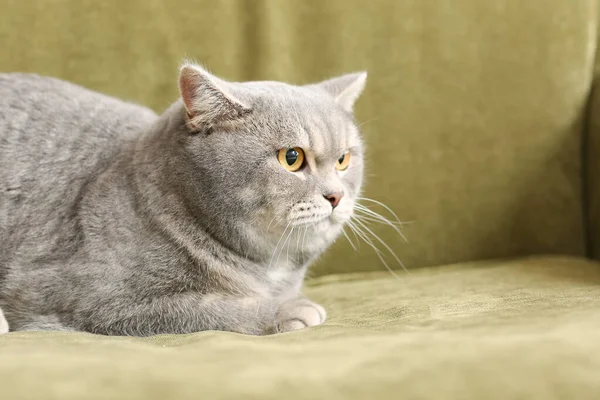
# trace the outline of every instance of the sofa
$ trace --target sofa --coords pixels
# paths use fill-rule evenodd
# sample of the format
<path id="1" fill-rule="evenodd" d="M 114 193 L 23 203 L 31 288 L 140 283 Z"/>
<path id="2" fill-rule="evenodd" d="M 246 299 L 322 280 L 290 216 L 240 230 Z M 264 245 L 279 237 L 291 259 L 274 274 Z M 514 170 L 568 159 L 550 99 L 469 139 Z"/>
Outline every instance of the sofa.
<path id="1" fill-rule="evenodd" d="M 600 397 L 600 210 L 600 96 L 594 88 L 598 69 L 598 0 L 453 0 L 327 0 L 220 0 L 105 0 L 101 2 L 66 0 L 32 2 L 1 0 L 0 5 L 0 72 L 21 71 L 53 76 L 162 111 L 177 97 L 176 71 L 183 58 L 193 58 L 224 78 L 235 80 L 281 80 L 302 84 L 351 71 L 368 70 L 368 84 L 355 109 L 368 150 L 364 195 L 388 206 L 399 217 L 405 242 L 389 224 L 373 224 L 369 228 L 396 253 L 404 268 L 378 240 L 373 239 L 392 274 L 368 243 L 342 237 L 311 269 L 304 291 L 327 308 L 330 317 L 324 325 L 294 332 L 260 337 L 213 331 L 184 335 L 162 335 L 146 338 L 101 336 L 64 332 L 13 332 L 0 336 L 0 399 L 178 399 L 596 399 Z M 381 205 L 366 202 L 369 207 L 392 220 L 393 215 Z"/>

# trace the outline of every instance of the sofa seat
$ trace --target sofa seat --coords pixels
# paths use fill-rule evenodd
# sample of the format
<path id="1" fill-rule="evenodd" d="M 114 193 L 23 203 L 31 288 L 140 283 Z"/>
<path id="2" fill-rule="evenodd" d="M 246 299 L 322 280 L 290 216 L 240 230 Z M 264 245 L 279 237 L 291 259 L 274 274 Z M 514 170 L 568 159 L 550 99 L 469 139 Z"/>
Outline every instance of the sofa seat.
<path id="1" fill-rule="evenodd" d="M 266 337 L 251 337 L 225 332 L 205 332 L 187 335 L 164 335 L 148 338 L 106 337 L 80 333 L 18 332 L 0 336 L 0 399 L 179 399 L 401 399 L 556 399 L 561 398 L 598 399 L 600 395 L 600 263 L 577 258 L 533 257 L 520 259 L 476 262 L 399 272 L 399 280 L 385 272 L 323 276 L 308 282 L 305 292 L 328 308 L 329 318 L 325 326 Z"/>

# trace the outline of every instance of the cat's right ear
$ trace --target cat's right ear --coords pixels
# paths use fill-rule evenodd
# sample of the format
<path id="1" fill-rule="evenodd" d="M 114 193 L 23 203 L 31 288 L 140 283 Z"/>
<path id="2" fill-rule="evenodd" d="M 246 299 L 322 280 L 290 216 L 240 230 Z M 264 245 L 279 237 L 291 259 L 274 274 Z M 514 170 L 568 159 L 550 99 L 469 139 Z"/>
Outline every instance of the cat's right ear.
<path id="1" fill-rule="evenodd" d="M 185 64 L 180 68 L 179 81 L 179 87 L 181 96 L 187 115 L 187 124 L 191 131 L 196 131 L 207 130 L 220 123 L 233 121 L 250 112 L 251 108 L 234 97 L 227 88 L 227 83 L 216 77 L 197 65 L 193 64 Z"/>
<path id="2" fill-rule="evenodd" d="M 308 85 L 310 87 L 315 87 L 327 93 L 334 98 L 336 103 L 342 107 L 347 112 L 352 113 L 354 104 L 364 89 L 368 73 L 364 72 L 351 73 L 326 80 L 316 84 Z"/>

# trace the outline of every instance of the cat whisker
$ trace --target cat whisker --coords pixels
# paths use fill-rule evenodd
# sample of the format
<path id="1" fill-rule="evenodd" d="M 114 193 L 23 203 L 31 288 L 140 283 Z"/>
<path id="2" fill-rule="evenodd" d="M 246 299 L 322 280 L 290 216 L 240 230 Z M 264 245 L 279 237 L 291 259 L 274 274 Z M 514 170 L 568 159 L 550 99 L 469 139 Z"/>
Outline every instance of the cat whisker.
<path id="1" fill-rule="evenodd" d="M 287 261 L 289 264 L 289 249 L 292 242 L 292 240 L 291 239 L 287 247 L 286 256 Z M 292 227 L 292 231 L 290 233 L 290 237 L 292 236 L 294 231 L 294 227 Z"/>
<path id="2" fill-rule="evenodd" d="M 301 238 L 302 238 L 301 227 L 300 228 L 298 231 L 297 236 L 296 257 L 297 256 L 299 255 L 300 246 Z M 306 227 L 305 229 L 307 229 Z"/>
<path id="3" fill-rule="evenodd" d="M 377 223 L 382 223 L 387 224 L 387 222 L 386 222 L 381 219 L 369 216 L 368 214 L 357 214 L 353 217 L 366 221 Z M 355 211 L 360 212 L 358 211 L 363 212 L 355 208 Z M 393 222 L 390 223 L 394 224 Z"/>
<path id="4" fill-rule="evenodd" d="M 382 263 L 386 268 L 397 280 L 401 280 L 399 276 L 395 272 L 388 264 L 383 256 L 383 254 L 379 248 L 369 239 L 365 232 L 361 230 L 358 226 L 354 225 L 351 221 L 348 221 L 348 225 L 350 226 L 353 231 L 355 231 L 358 236 L 374 250 L 377 256 Z"/>
<path id="5" fill-rule="evenodd" d="M 358 250 L 360 247 L 360 241 L 359 237 L 356 232 L 352 227 L 353 226 L 349 226 L 350 227 L 350 231 L 351 231 L 353 235 L 356 240 L 356 246 Z M 350 225 L 350 222 L 352 221 L 348 221 L 348 224 Z"/>
<path id="6" fill-rule="evenodd" d="M 343 234 L 346 238 L 355 252 L 357 252 L 358 251 L 356 247 L 353 242 L 348 235 L 345 230 L 342 229 L 342 232 Z"/>
<path id="7" fill-rule="evenodd" d="M 406 243 L 408 243 L 408 240 L 398 227 L 393 222 L 388 220 L 381 215 L 374 213 L 378 216 L 370 216 L 374 214 L 367 213 L 367 216 L 363 215 L 355 215 L 354 217 L 359 220 L 366 221 L 382 223 L 391 227 L 395 230 Z M 365 213 L 365 211 L 358 208 L 356 208 L 356 211 Z"/>
<path id="8" fill-rule="evenodd" d="M 395 221 L 391 221 L 387 218 L 366 206 L 366 205 L 358 203 L 354 206 L 357 213 L 361 213 L 364 214 L 359 217 L 367 220 L 371 220 L 371 222 L 380 222 L 390 226 L 399 234 L 406 243 L 408 243 L 408 239 L 405 236 L 400 229 L 401 226 L 406 224 L 410 222 L 402 222 L 390 207 L 379 201 L 372 199 L 364 197 L 359 197 L 357 199 L 371 202 L 381 206 L 387 210 L 391 214 L 395 217 Z"/>
<path id="9" fill-rule="evenodd" d="M 379 119 L 379 117 L 375 117 L 370 119 L 369 119 L 357 125 L 357 128 L 360 128 L 369 123 L 375 121 Z"/>
<path id="10" fill-rule="evenodd" d="M 276 245 L 271 258 L 267 271 L 270 271 L 272 266 L 272 265 L 275 255 L 276 254 L 282 239 L 283 239 L 283 237 L 286 233 L 291 224 L 291 221 L 286 227 L 282 233 Z"/>
<path id="11" fill-rule="evenodd" d="M 276 264 L 280 263 L 279 262 L 279 259 L 282 253 L 285 246 L 292 234 L 294 230 L 294 228 L 292 225 L 290 232 L 283 243 L 283 245 L 282 245 L 278 255 L 277 257 Z M 289 251 L 289 247 L 288 245 L 288 249 Z"/>
<path id="12" fill-rule="evenodd" d="M 277 216 L 275 215 L 271 220 L 268 225 L 266 231 L 268 234 L 271 225 Z"/>
<path id="13" fill-rule="evenodd" d="M 397 223 L 402 224 L 402 223 L 394 211 L 389 207 L 383 203 L 379 201 L 370 198 L 364 197 L 357 197 L 357 200 L 361 200 L 369 202 L 374 203 L 386 209 L 389 213 L 393 215 Z"/>
<path id="14" fill-rule="evenodd" d="M 277 218 L 276 214 L 271 220 L 267 228 L 266 232 L 268 233 L 271 226 L 275 220 L 275 224 L 276 225 L 283 220 L 284 217 L 283 217 Z M 277 219 L 277 221 L 276 221 L 276 217 Z"/>
<path id="15" fill-rule="evenodd" d="M 307 226 L 306 226 L 303 234 L 302 241 L 302 257 L 304 260 L 305 252 L 305 244 L 307 232 L 309 227 Z"/>
<path id="16" fill-rule="evenodd" d="M 414 221 L 411 221 L 407 222 L 401 221 L 402 222 L 392 221 L 380 214 L 368 207 L 362 204 L 356 203 L 355 206 L 354 210 L 362 212 L 371 216 L 374 218 L 382 219 L 393 225 L 398 226 L 403 226 L 409 224 L 410 224 Z"/>
<path id="17" fill-rule="evenodd" d="M 376 239 L 386 248 L 395 259 L 398 263 L 403 269 L 404 271 L 408 273 L 407 269 L 395 253 L 388 244 L 384 241 L 369 228 L 362 222 L 359 220 L 355 220 L 359 225 Z"/>

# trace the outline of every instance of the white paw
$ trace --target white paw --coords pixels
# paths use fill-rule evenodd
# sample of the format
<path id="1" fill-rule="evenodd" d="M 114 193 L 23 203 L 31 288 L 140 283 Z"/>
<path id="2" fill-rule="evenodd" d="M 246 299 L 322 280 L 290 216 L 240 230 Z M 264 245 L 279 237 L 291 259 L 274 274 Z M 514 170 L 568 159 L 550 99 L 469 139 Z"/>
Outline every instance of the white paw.
<path id="1" fill-rule="evenodd" d="M 276 315 L 276 326 L 278 332 L 288 332 L 319 325 L 325 322 L 326 318 L 326 311 L 322 306 L 311 301 L 305 298 L 300 298 L 291 300 L 281 305 Z"/>
<path id="2" fill-rule="evenodd" d="M 9 327 L 8 323 L 3 314 L 2 310 L 0 308 L 0 334 L 8 333 L 9 331 Z"/>

